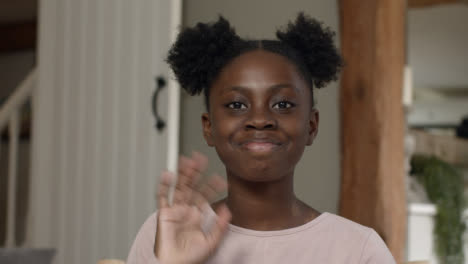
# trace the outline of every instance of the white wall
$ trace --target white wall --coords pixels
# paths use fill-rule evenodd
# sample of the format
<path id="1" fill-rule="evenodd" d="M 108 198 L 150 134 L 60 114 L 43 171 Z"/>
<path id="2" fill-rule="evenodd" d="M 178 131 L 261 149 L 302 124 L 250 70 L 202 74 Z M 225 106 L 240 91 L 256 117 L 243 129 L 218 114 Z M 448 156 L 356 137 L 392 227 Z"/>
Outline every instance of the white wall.
<path id="1" fill-rule="evenodd" d="M 319 19 L 336 31 L 338 27 L 338 10 L 337 1 L 323 0 L 309 1 L 305 0 L 297 1 L 282 1 L 260 0 L 251 1 L 243 0 L 234 1 L 224 0 L 199 0 L 195 1 L 184 1 L 184 24 L 191 26 L 200 21 L 206 22 L 215 20 L 220 13 L 227 18 L 236 29 L 238 34 L 242 37 L 261 38 L 273 38 L 276 28 L 285 25 L 287 21 L 293 19 L 299 11 L 303 11 L 315 18 Z M 316 92 L 320 117 L 319 135 L 313 145 L 307 149 L 300 163 L 296 169 L 296 194 L 310 205 L 318 210 L 336 213 L 339 195 L 340 171 L 339 142 L 339 126 L 338 83 L 333 83 L 325 89 Z M 224 167 L 218 158 L 214 149 L 207 147 L 201 133 L 201 113 L 205 111 L 202 97 L 191 97 L 184 92 L 181 99 L 181 153 L 190 154 L 194 149 L 207 154 L 211 162 L 209 171 L 214 171 L 224 174 Z M 340 42 L 337 37 L 336 42 Z"/>
<path id="2" fill-rule="evenodd" d="M 463 87 L 468 90 L 468 5 L 458 4 L 427 8 L 411 9 L 408 14 L 408 49 L 409 63 L 413 68 L 415 88 L 458 88 Z"/>

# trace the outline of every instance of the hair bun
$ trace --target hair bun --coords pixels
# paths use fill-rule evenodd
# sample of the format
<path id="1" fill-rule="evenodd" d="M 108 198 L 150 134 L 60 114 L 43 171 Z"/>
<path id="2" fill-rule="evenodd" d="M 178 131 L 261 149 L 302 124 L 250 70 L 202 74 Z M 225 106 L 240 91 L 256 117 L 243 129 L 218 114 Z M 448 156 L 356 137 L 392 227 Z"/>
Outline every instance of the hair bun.
<path id="1" fill-rule="evenodd" d="M 169 64 L 174 72 L 177 79 L 183 88 L 192 95 L 199 94 L 207 87 L 216 76 L 214 76 L 225 63 L 226 52 L 236 44 L 240 39 L 227 20 L 220 16 L 216 22 L 212 23 L 199 23 L 194 27 L 184 29 L 179 35 L 169 52 L 166 60 Z"/>
<path id="2" fill-rule="evenodd" d="M 297 17 L 294 23 L 289 23 L 284 31 L 279 30 L 275 33 L 278 39 L 298 52 L 313 79 L 314 87 L 321 88 L 333 80 L 337 80 L 337 76 L 343 65 L 342 59 L 333 43 L 335 34 L 330 28 L 323 26 L 321 22 L 307 16 L 301 12 Z"/>

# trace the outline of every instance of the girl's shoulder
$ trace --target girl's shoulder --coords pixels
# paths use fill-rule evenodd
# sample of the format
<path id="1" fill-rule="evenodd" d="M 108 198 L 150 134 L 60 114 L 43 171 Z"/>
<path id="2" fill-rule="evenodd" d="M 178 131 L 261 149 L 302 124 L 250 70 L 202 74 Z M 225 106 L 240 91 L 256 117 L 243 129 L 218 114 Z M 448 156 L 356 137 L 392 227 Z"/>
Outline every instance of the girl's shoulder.
<path id="1" fill-rule="evenodd" d="M 155 241 L 155 234 L 157 226 L 157 212 L 154 212 L 149 216 L 140 228 L 135 238 L 130 250 L 127 260 L 126 264 L 149 263 L 158 263 L 154 255 L 153 250 L 154 245 Z"/>
<path id="2" fill-rule="evenodd" d="M 341 249 L 348 248 L 353 251 L 360 252 L 360 259 L 359 263 L 396 263 L 385 243 L 378 233 L 373 229 L 332 213 L 323 213 L 327 215 L 322 222 L 319 230 L 315 230 L 314 234 L 320 233 L 323 235 L 320 237 L 321 243 L 340 244 Z"/>
<path id="3" fill-rule="evenodd" d="M 331 213 L 322 213 L 328 215 L 325 219 L 324 224 L 331 226 L 336 230 L 338 231 L 338 230 L 345 233 L 345 234 L 354 235 L 359 235 L 368 236 L 372 230 L 372 229 L 368 227 L 338 215 Z"/>
<path id="4" fill-rule="evenodd" d="M 373 229 L 338 215 L 332 213 L 324 212 L 316 219 L 321 221 L 308 230 L 304 230 L 305 236 L 314 239 L 319 238 L 321 241 L 326 242 L 342 244 L 362 245 L 363 246 L 367 243 L 369 239 L 381 238 L 378 235 Z"/>

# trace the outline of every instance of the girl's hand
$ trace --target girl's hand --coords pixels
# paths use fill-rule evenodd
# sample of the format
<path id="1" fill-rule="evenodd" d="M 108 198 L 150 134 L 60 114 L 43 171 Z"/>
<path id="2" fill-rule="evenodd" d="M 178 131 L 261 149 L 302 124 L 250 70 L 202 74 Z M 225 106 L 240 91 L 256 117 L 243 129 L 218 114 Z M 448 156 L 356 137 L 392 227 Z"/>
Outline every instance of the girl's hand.
<path id="1" fill-rule="evenodd" d="M 174 180 L 175 176 L 168 172 L 163 173 L 159 187 L 158 198 L 159 210 L 154 252 L 161 264 L 196 264 L 203 263 L 212 255 L 219 244 L 231 218 L 230 210 L 224 205 L 217 208 L 217 212 L 216 222 L 209 227 L 202 227 L 203 220 L 206 209 L 210 206 L 208 201 L 214 198 L 227 187 L 224 180 L 217 176 L 211 177 L 206 184 L 196 187 L 202 172 L 206 169 L 207 161 L 206 157 L 198 153 L 194 153 L 191 158 L 182 157 L 179 162 L 178 177 L 174 193 L 172 206 L 168 201 L 168 195 L 171 182 Z"/>

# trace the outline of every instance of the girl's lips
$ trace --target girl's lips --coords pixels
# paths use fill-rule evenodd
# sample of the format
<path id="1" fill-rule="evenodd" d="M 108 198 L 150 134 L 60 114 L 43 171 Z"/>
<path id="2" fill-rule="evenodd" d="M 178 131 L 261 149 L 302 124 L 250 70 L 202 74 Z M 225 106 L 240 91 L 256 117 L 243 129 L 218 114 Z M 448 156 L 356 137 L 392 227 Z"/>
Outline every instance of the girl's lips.
<path id="1" fill-rule="evenodd" d="M 270 142 L 258 142 L 254 141 L 252 142 L 246 142 L 243 146 L 246 150 L 254 152 L 269 152 L 273 150 L 279 146 L 280 145 Z"/>

